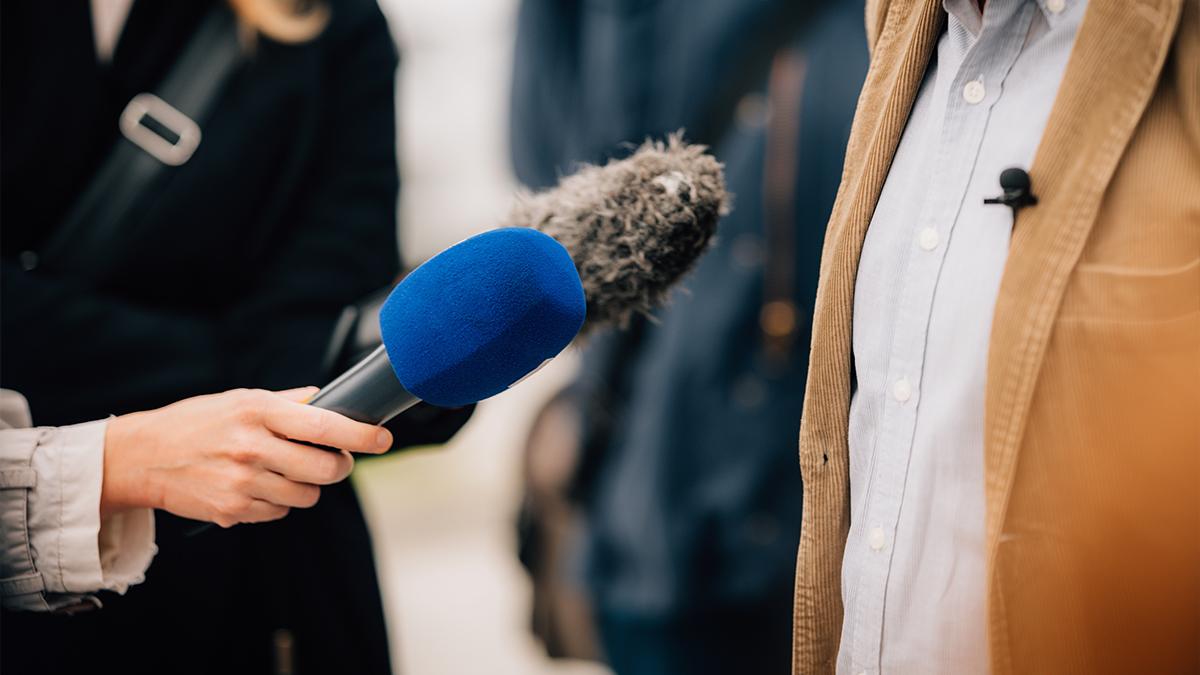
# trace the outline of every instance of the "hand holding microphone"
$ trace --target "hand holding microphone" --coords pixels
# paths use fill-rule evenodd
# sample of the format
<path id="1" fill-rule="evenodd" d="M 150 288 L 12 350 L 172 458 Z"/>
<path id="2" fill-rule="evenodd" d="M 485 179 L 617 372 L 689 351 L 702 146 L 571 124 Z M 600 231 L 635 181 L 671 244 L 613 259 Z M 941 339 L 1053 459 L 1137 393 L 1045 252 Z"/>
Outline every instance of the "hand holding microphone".
<path id="1" fill-rule="evenodd" d="M 284 517 L 290 508 L 309 508 L 319 500 L 320 486 L 339 482 L 349 475 L 354 461 L 348 452 L 381 453 L 391 446 L 391 434 L 385 429 L 351 420 L 302 402 L 315 392 L 312 387 L 279 393 L 256 390 L 238 390 L 187 399 L 159 409 L 111 418 L 106 431 L 100 507 L 102 516 L 125 509 L 144 507 L 162 509 L 183 517 L 212 522 L 228 528 L 236 523 L 269 521 Z M 316 444 L 340 450 L 334 453 L 304 443 Z"/>
<path id="2" fill-rule="evenodd" d="M 676 136 L 663 143 L 647 142 L 629 157 L 600 167 L 586 166 L 552 190 L 520 196 L 504 227 L 472 237 L 436 255 L 408 275 L 388 296 L 378 318 L 383 345 L 310 398 L 307 407 L 291 401 L 288 409 L 263 392 L 228 401 L 194 399 L 175 405 L 213 406 L 216 419 L 208 435 L 217 439 L 211 456 L 171 462 L 169 451 L 146 488 L 167 479 L 182 487 L 193 482 L 192 498 L 171 502 L 156 493 L 142 500 L 185 516 L 229 524 L 282 517 L 289 506 L 311 506 L 317 496 L 315 485 L 339 481 L 350 472 L 349 456 L 304 444 L 361 452 L 384 452 L 391 442 L 372 446 L 368 433 L 422 400 L 446 408 L 476 403 L 511 387 L 563 351 L 578 334 L 607 325 L 625 326 L 635 314 L 649 312 L 664 301 L 671 287 L 689 271 L 710 243 L 726 199 L 721 165 L 700 147 L 686 144 Z M 325 414 L 302 423 L 283 421 L 304 407 Z M 205 496 L 207 480 L 225 476 L 229 488 Z M 116 418 L 113 428 L 119 440 L 131 424 Z M 173 405 L 151 414 L 167 414 Z"/>

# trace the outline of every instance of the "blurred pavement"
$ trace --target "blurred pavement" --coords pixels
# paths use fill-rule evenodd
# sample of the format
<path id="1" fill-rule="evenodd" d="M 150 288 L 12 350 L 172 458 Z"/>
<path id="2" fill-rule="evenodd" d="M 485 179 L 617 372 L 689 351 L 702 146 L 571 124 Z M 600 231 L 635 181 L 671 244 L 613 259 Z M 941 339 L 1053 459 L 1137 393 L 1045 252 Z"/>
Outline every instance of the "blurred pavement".
<path id="1" fill-rule="evenodd" d="M 515 517 L 519 502 L 521 449 L 535 410 L 572 375 L 575 357 L 569 352 L 517 388 L 482 404 L 467 427 L 446 447 L 360 461 L 354 477 L 374 536 L 375 551 L 391 634 L 393 665 L 401 675 L 603 675 L 609 671 L 593 664 L 550 662 L 528 631 L 530 584 L 516 558 Z M 507 117 L 515 2 L 511 0 L 381 0 L 402 51 L 398 109 L 402 190 L 400 213 L 402 248 L 410 265 L 474 233 L 491 228 L 508 210 L 515 187 L 508 163 Z"/>

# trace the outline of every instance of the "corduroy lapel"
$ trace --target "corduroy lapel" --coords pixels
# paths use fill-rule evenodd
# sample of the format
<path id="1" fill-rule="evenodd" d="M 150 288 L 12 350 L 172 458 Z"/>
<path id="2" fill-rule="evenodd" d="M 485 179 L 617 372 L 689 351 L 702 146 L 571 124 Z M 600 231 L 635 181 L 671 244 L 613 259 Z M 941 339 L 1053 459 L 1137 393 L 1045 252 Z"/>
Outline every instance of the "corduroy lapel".
<path id="1" fill-rule="evenodd" d="M 940 0 L 893 0 L 871 2 L 876 14 L 866 17 L 873 34 L 872 64 L 857 107 L 840 188 L 827 231 L 814 316 L 812 352 L 801 430 L 800 458 L 804 484 L 804 514 L 796 585 L 793 671 L 799 674 L 833 672 L 841 624 L 840 566 L 849 522 L 848 468 L 848 416 L 850 395 L 852 302 L 859 259 L 865 235 L 897 147 L 944 21 Z"/>
<path id="2" fill-rule="evenodd" d="M 846 423 L 823 424 L 828 415 L 822 413 L 831 400 L 838 400 L 844 418 L 849 406 L 850 340 L 853 294 L 859 258 L 868 227 L 944 19 L 940 0 L 893 0 L 888 18 L 873 54 L 872 65 L 858 103 L 839 192 L 827 230 L 822 259 L 821 283 L 814 314 L 813 346 L 815 358 L 809 372 L 809 400 L 818 408 L 810 421 L 807 404 L 801 432 L 820 433 L 825 442 L 840 437 L 844 446 L 847 432 Z M 812 448 L 823 465 L 824 448 Z"/>
<path id="3" fill-rule="evenodd" d="M 985 419 L 985 463 L 987 498 L 988 561 L 993 565 L 1026 422 L 1040 368 L 1065 289 L 1095 221 L 1106 188 L 1156 86 L 1179 19 L 1182 0 L 1090 0 L 1032 169 L 1032 184 L 1040 204 L 1023 210 L 1018 218 L 996 307 L 990 344 Z M 1006 632 L 999 607 L 991 606 L 992 644 L 1005 644 Z"/>

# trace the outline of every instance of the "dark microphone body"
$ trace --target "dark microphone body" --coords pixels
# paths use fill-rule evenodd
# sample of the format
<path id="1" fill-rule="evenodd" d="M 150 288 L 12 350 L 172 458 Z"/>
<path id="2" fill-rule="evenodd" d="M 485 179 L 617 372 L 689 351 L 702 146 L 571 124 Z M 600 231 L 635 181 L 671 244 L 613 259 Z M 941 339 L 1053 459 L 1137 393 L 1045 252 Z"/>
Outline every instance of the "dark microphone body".
<path id="1" fill-rule="evenodd" d="M 382 343 L 377 349 L 323 388 L 308 402 L 312 405 L 330 410 L 360 422 L 375 424 L 383 424 L 420 402 L 419 398 L 404 388 L 394 372 L 385 347 Z"/>

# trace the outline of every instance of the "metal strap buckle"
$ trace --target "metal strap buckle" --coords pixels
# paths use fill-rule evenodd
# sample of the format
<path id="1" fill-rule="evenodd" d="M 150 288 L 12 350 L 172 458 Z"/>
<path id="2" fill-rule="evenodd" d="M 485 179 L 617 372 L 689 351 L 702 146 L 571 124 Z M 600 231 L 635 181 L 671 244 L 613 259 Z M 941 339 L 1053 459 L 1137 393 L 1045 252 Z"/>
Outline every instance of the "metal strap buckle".
<path id="1" fill-rule="evenodd" d="M 141 93 L 130 100 L 120 117 L 119 128 L 127 139 L 166 165 L 179 166 L 187 162 L 201 142 L 201 130 L 195 121 L 153 93 Z M 142 122 L 147 117 L 176 137 L 174 142 Z"/>

